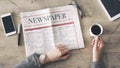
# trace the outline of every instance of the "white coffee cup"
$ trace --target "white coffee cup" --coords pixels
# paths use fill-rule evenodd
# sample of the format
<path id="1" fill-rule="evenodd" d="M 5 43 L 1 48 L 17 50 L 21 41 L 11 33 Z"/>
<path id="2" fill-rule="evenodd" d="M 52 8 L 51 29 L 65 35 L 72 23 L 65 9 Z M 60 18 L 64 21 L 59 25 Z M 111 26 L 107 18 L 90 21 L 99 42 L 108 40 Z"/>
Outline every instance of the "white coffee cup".
<path id="1" fill-rule="evenodd" d="M 91 36 L 100 36 L 103 32 L 103 27 L 99 24 L 94 24 L 90 27 L 89 31 Z"/>

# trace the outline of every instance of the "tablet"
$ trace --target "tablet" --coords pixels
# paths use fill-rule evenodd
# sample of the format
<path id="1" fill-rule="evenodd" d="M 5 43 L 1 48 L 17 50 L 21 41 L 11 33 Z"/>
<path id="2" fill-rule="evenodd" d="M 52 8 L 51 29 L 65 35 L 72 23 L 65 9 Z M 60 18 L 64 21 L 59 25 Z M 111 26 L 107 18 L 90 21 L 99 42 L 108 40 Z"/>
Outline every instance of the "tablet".
<path id="1" fill-rule="evenodd" d="M 102 7 L 106 13 L 108 17 L 110 20 L 110 21 L 114 21 L 116 19 L 120 17 L 120 0 L 99 0 L 100 3 Z"/>

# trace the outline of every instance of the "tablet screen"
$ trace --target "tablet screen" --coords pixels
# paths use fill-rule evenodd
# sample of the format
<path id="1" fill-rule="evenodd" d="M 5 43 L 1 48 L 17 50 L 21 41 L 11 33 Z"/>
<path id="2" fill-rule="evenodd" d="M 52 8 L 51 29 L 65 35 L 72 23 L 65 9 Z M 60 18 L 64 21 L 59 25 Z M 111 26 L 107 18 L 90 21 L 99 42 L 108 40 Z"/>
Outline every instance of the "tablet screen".
<path id="1" fill-rule="evenodd" d="M 113 17 L 118 14 L 120 13 L 120 0 L 101 0 L 101 1 L 105 7 L 110 16 Z"/>
<path id="2" fill-rule="evenodd" d="M 100 2 L 100 3 L 107 14 L 107 15 L 111 21 L 112 21 L 120 17 L 120 0 L 99 0 Z"/>

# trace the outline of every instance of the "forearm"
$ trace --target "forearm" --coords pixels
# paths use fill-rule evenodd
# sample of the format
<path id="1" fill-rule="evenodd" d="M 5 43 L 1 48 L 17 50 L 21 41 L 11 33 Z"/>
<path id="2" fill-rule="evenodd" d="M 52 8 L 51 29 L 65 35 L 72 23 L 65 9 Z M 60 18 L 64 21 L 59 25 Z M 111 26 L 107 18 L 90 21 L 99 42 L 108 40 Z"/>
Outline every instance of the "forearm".
<path id="1" fill-rule="evenodd" d="M 39 56 L 35 53 L 34 54 L 28 57 L 22 62 L 16 65 L 15 68 L 42 68 L 39 60 Z"/>
<path id="2" fill-rule="evenodd" d="M 90 68 L 105 68 L 105 66 L 104 62 L 99 61 L 97 62 L 92 62 L 90 66 Z"/>
<path id="3" fill-rule="evenodd" d="M 44 54 L 38 55 L 36 53 L 28 57 L 22 62 L 21 63 L 16 65 L 15 68 L 42 68 L 42 65 L 50 62 L 61 60 L 67 59 L 70 55 L 69 53 L 69 49 L 62 45 L 59 45 L 55 47 Z"/>

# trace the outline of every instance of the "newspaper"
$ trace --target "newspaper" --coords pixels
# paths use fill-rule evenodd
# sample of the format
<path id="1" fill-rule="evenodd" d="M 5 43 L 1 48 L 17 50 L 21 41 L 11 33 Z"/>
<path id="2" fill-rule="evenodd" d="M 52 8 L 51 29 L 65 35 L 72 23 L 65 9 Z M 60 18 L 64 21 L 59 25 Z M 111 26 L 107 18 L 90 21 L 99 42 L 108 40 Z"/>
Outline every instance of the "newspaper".
<path id="1" fill-rule="evenodd" d="M 68 6 L 63 6 L 59 7 L 49 8 L 41 10 L 29 12 L 23 12 L 21 13 L 21 17 L 23 28 L 24 40 L 25 44 L 26 56 L 29 56 L 34 53 L 45 53 L 45 51 L 49 51 L 50 49 L 54 47 L 58 44 L 62 44 L 69 48 L 70 50 L 75 49 L 84 48 L 84 44 L 82 34 L 80 23 L 76 6 L 74 5 L 66 5 Z"/>

